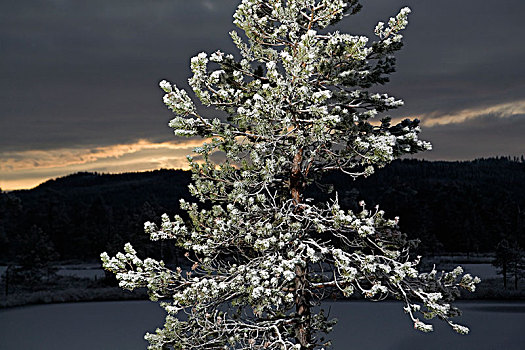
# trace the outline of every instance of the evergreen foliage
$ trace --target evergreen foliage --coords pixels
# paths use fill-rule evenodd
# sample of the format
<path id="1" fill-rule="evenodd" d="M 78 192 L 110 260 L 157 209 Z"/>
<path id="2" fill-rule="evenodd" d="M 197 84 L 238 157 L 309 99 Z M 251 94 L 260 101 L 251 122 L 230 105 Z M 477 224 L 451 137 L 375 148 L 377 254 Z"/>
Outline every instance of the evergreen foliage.
<path id="1" fill-rule="evenodd" d="M 460 266 L 451 272 L 420 273 L 417 269 L 418 259 L 409 259 L 410 243 L 398 229 L 398 219 L 386 219 L 384 212 L 377 208 L 369 210 L 362 201 L 359 211 L 342 210 L 336 195 L 327 203 L 313 201 L 305 195 L 305 188 L 328 171 L 339 170 L 353 178 L 369 175 L 402 155 L 430 149 L 430 145 L 418 139 L 418 120 L 407 120 L 393 125 L 388 117 L 373 122 L 375 116 L 402 105 L 402 100 L 368 90 L 386 82 L 395 65 L 394 53 L 402 47 L 400 31 L 407 25 L 408 7 L 385 23 L 380 22 L 375 29 L 378 40 L 369 45 L 368 38 L 327 31 L 327 27 L 360 10 L 357 0 L 243 0 L 234 15 L 234 22 L 244 33 L 244 39 L 236 32 L 230 33 L 242 56 L 241 60 L 219 51 L 212 54 L 200 53 L 190 61 L 193 75 L 189 82 L 200 103 L 227 112 L 228 120 L 204 118 L 186 92 L 165 81 L 160 84 L 165 93 L 164 102 L 178 115 L 170 123 L 177 136 L 202 136 L 208 140 L 195 150 L 201 162 L 189 157 L 194 182 L 189 187 L 192 194 L 212 208 L 181 200 L 181 207 L 189 217 L 163 215 L 159 225 L 147 221 L 144 228 L 153 240 L 169 240 L 188 251 L 187 256 L 193 263 L 192 271 L 170 270 L 163 262 L 148 258 L 142 261 L 129 243 L 114 258 L 102 253 L 103 267 L 114 272 L 123 288 L 147 287 L 152 300 L 169 299 L 161 304 L 168 313 L 164 328 L 146 336 L 152 349 L 311 349 L 329 346 L 320 336 L 330 331 L 335 322 L 313 306 L 337 292 L 347 295 L 361 293 L 374 301 L 391 295 L 403 301 L 405 310 L 418 330 L 429 331 L 433 328 L 419 319 L 416 314 L 444 320 L 462 334 L 469 330 L 450 321 L 460 312 L 449 303 L 457 294 L 459 286 L 472 291 L 479 279 L 463 275 Z M 225 160 L 217 163 L 210 156 L 217 151 L 225 153 Z M 186 319 L 178 318 L 186 312 Z"/>
<path id="2" fill-rule="evenodd" d="M 514 277 L 514 288 L 518 290 L 518 282 L 525 274 L 525 257 L 523 251 L 517 243 L 518 242 L 510 242 L 504 238 L 496 245 L 495 254 L 495 258 L 493 262 L 493 265 L 498 268 L 498 272 L 502 275 L 503 279 L 504 288 L 507 289 L 507 280 L 509 276 Z"/>

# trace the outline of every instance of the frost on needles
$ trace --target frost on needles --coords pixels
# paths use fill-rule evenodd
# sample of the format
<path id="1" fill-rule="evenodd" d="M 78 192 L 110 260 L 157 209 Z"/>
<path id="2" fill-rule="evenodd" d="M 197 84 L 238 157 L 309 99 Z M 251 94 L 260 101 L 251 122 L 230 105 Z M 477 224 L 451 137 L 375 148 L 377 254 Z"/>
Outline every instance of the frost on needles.
<path id="1" fill-rule="evenodd" d="M 180 201 L 189 219 L 164 214 L 160 223 L 145 223 L 145 230 L 153 240 L 169 240 L 186 251 L 191 269 L 169 268 L 161 261 L 139 258 L 130 243 L 115 258 L 102 253 L 103 267 L 115 273 L 121 287 L 131 290 L 146 286 L 152 300 L 160 300 L 167 314 L 165 327 L 145 336 L 152 350 L 171 349 L 318 349 L 330 347 L 330 341 L 321 341 L 322 333 L 329 333 L 336 322 L 315 306 L 335 294 L 349 296 L 358 292 L 373 301 L 391 296 L 401 301 L 415 328 L 425 332 L 433 329 L 421 319 L 440 318 L 458 332 L 467 333 L 468 329 L 449 320 L 460 311 L 449 303 L 458 295 L 459 286 L 473 292 L 479 279 L 463 273 L 460 266 L 451 272 L 418 272 L 418 259 L 410 259 L 409 243 L 398 227 L 398 218 L 388 219 L 380 208 L 368 209 L 363 202 L 358 212 L 341 210 L 336 193 L 329 203 L 316 203 L 305 195 L 305 188 L 327 172 L 343 171 L 350 179 L 370 175 L 400 156 L 430 149 L 430 143 L 419 140 L 419 121 L 406 119 L 394 125 L 384 113 L 403 105 L 403 101 L 377 91 L 395 69 L 394 53 L 402 47 L 402 31 L 407 25 L 408 7 L 375 28 L 376 40 L 329 30 L 330 26 L 360 10 L 357 0 L 243 0 L 234 15 L 234 23 L 243 33 L 234 31 L 229 34 L 240 52 L 235 56 L 224 52 L 200 53 L 191 59 L 192 76 L 188 82 L 202 105 L 226 112 L 227 118 L 205 118 L 187 92 L 164 80 L 159 84 L 165 92 L 164 102 L 177 116 L 169 123 L 177 136 L 201 136 L 206 141 L 196 149 L 197 159 L 187 156 L 194 176 L 189 191 L 209 209 L 202 209 L 202 204 Z M 213 161 L 211 155 L 218 152 L 224 155 L 222 162 Z"/>

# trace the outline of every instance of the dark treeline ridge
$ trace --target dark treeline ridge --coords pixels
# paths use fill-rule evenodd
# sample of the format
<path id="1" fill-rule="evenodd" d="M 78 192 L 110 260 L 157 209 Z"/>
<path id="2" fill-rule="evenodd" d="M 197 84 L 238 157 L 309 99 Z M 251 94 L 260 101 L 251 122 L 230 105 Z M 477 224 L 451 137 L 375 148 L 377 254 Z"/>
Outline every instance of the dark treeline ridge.
<path id="1" fill-rule="evenodd" d="M 399 226 L 411 238 L 421 240 L 420 253 L 437 254 L 445 252 L 492 252 L 497 244 L 503 239 L 517 243 L 523 248 L 525 241 L 525 163 L 523 159 L 501 157 L 459 162 L 404 160 L 396 161 L 368 178 L 354 181 L 346 181 L 339 175 L 328 176 L 327 183 L 334 183 L 342 205 L 357 210 L 357 201 L 364 199 L 368 209 L 372 211 L 377 204 L 389 218 L 400 216 Z"/>
<path id="2" fill-rule="evenodd" d="M 172 215 L 179 213 L 179 202 L 180 198 L 191 199 L 187 186 L 191 180 L 191 172 L 179 170 L 159 170 L 151 172 L 115 174 L 80 173 L 48 181 L 31 190 L 14 191 L 1 194 L 0 203 L 0 260 L 24 264 L 25 259 L 29 264 L 35 259 L 33 255 L 43 255 L 41 259 L 47 259 L 45 247 L 52 250 L 59 260 L 88 261 L 96 261 L 102 251 L 114 252 L 122 250 L 123 244 L 130 242 L 135 244 L 141 253 L 157 257 L 167 254 L 168 259 L 174 252 L 174 248 L 149 241 L 149 237 L 143 232 L 144 221 L 158 222 L 163 212 Z"/>
<path id="3" fill-rule="evenodd" d="M 169 244 L 150 242 L 143 230 L 143 222 L 148 221 L 159 222 L 161 213 L 180 214 L 179 199 L 193 200 L 187 189 L 192 177 L 189 172 L 180 170 L 160 170 L 152 172 L 117 174 L 80 173 L 48 181 L 33 189 L 0 193 L 0 261 L 21 264 L 50 259 L 54 260 L 95 261 L 103 250 L 113 253 L 122 249 L 123 244 L 130 241 L 141 254 L 169 260 L 178 256 L 178 252 Z M 422 242 L 419 248 L 423 253 L 462 252 L 491 252 L 503 238 L 523 245 L 525 237 L 525 164 L 523 160 L 502 157 L 463 162 L 434 162 L 415 160 L 398 160 L 368 178 L 355 180 L 340 174 L 329 174 L 322 179 L 321 184 L 333 184 L 342 206 L 356 210 L 358 201 L 364 200 L 372 211 L 377 203 L 388 217 L 400 216 L 400 228 L 412 238 L 419 238 Z M 322 195 L 317 186 L 311 186 L 309 194 L 321 200 L 329 200 L 333 195 Z"/>

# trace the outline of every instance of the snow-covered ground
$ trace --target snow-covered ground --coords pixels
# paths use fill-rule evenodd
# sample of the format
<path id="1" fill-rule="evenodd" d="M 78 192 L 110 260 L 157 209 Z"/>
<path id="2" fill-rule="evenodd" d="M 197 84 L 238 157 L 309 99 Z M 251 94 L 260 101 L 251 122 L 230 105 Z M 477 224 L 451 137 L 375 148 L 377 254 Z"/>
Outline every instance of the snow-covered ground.
<path id="1" fill-rule="evenodd" d="M 497 270 L 494 266 L 487 262 L 481 263 L 454 263 L 447 259 L 442 259 L 442 263 L 438 264 L 438 269 L 452 269 L 456 266 L 460 265 L 464 268 L 466 272 L 470 273 L 483 279 L 492 278 L 498 278 Z M 104 271 L 99 264 L 75 264 L 73 265 L 62 265 L 56 266 L 58 269 L 57 274 L 64 276 L 71 276 L 94 279 L 104 277 Z M 0 266 L 0 275 L 2 275 L 6 270 L 8 266 Z"/>
<path id="2" fill-rule="evenodd" d="M 483 264 L 457 264 L 464 268 L 465 272 L 472 274 L 473 276 L 477 276 L 481 278 L 481 279 L 498 278 L 499 276 L 497 272 L 497 269 L 491 264 L 481 263 Z"/>
<path id="3" fill-rule="evenodd" d="M 83 278 L 88 278 L 92 279 L 99 278 L 103 278 L 105 275 L 104 271 L 101 267 L 101 264 L 77 264 L 73 265 L 65 265 L 57 266 L 58 270 L 56 274 L 64 276 L 71 276 Z"/>
<path id="4" fill-rule="evenodd" d="M 435 261 L 448 262 L 462 262 L 483 263 L 491 263 L 494 259 L 494 254 L 488 253 L 475 253 L 467 254 L 463 253 L 463 254 L 457 253 L 459 254 L 439 255 L 430 257 L 426 257 Z"/>
<path id="5" fill-rule="evenodd" d="M 56 266 L 58 275 L 67 276 L 71 276 L 83 278 L 88 278 L 93 279 L 98 278 L 102 278 L 105 276 L 104 271 L 101 267 L 101 264 L 75 264 L 73 265 L 60 265 Z M 8 266 L 0 266 L 0 277 L 6 270 Z"/>
<path id="6" fill-rule="evenodd" d="M 436 264 L 436 269 L 439 271 L 443 270 L 450 271 L 459 266 L 463 267 L 465 273 L 470 273 L 471 275 L 480 277 L 482 280 L 487 279 L 499 278 L 500 277 L 497 272 L 497 270 L 492 264 L 488 263 L 466 263 L 442 262 Z M 431 269 L 431 266 L 427 264 L 427 270 Z M 426 272 L 423 269 L 422 272 Z"/>
<path id="7" fill-rule="evenodd" d="M 491 264 L 494 259 L 494 256 L 490 254 L 473 254 L 467 255 L 455 254 L 453 255 L 431 256 L 423 257 L 422 264 L 426 269 L 431 269 L 432 265 L 435 265 L 438 271 L 443 270 L 449 271 L 458 266 L 462 266 L 466 272 L 479 277 L 482 279 L 491 279 L 500 277 L 497 272 L 497 269 Z"/>
<path id="8" fill-rule="evenodd" d="M 438 322 L 434 333 L 425 334 L 414 330 L 400 303 L 392 302 L 378 302 L 355 301 L 327 303 L 325 309 L 331 309 L 331 315 L 340 319 L 330 337 L 334 342 L 334 350 L 358 350 L 410 350 L 414 349 L 437 350 L 493 350 L 497 349 L 522 350 L 525 343 L 525 333 L 522 328 L 525 323 L 525 302 L 463 302 L 458 304 L 465 313 L 457 322 L 468 325 L 471 329 L 471 334 L 464 336 L 456 334 L 443 324 Z M 146 342 L 141 338 L 146 331 L 153 331 L 163 323 L 164 313 L 156 303 L 140 301 L 126 302 L 103 302 L 43 305 L 4 310 L 0 310 L 0 350 L 36 349 L 43 350 L 94 350 L 113 350 L 117 349 L 140 350 L 146 349 Z"/>

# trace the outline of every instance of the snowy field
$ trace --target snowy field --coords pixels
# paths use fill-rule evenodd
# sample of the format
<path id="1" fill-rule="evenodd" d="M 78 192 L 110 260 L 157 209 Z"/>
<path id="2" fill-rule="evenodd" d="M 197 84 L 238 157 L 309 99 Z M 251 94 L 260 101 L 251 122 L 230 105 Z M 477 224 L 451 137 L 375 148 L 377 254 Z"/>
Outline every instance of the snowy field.
<path id="1" fill-rule="evenodd" d="M 76 264 L 74 265 L 60 265 L 56 266 L 57 270 L 56 274 L 63 276 L 72 276 L 82 278 L 90 278 L 88 279 L 102 278 L 105 276 L 104 271 L 101 267 L 101 264 Z M 8 266 L 0 266 L 0 276 L 6 271 L 7 267 Z"/>
<path id="2" fill-rule="evenodd" d="M 92 280 L 103 278 L 105 277 L 104 270 L 97 266 L 76 265 L 74 266 L 58 266 L 57 274 L 63 276 L 70 276 L 82 278 L 88 278 Z M 499 276 L 496 269 L 493 265 L 484 263 L 475 263 L 453 264 L 447 263 L 441 265 L 443 270 L 452 270 L 459 265 L 463 267 L 466 273 L 469 273 L 482 279 L 498 278 Z M 439 266 L 437 270 L 440 270 Z"/>
<path id="3" fill-rule="evenodd" d="M 57 274 L 63 276 L 72 276 L 82 278 L 88 278 L 92 280 L 102 278 L 105 276 L 104 270 L 101 268 L 101 264 L 79 264 L 77 265 L 67 265 L 57 266 L 58 269 Z"/>
<path id="4" fill-rule="evenodd" d="M 73 276 L 83 278 L 88 278 L 94 280 L 95 278 L 99 279 L 104 277 L 104 271 L 99 264 L 78 264 L 76 265 L 62 265 L 56 266 L 58 269 L 57 274 L 64 276 Z M 438 269 L 441 268 L 450 270 L 459 265 L 460 265 L 464 268 L 466 272 L 470 273 L 483 279 L 492 278 L 498 278 L 497 269 L 489 263 L 462 263 L 456 264 L 447 262 L 439 264 Z M 0 266 L 0 276 L 6 271 L 7 267 L 8 266 Z"/>
<path id="5" fill-rule="evenodd" d="M 482 279 L 482 281 L 485 279 L 489 279 L 498 278 L 502 276 L 498 275 L 496 267 L 489 263 L 464 263 L 442 262 L 436 265 L 436 269 L 439 271 L 443 270 L 450 271 L 459 266 L 463 267 L 465 273 L 469 273 Z M 421 272 L 424 272 L 431 269 L 431 266 L 427 265 L 429 267 L 426 269 L 422 269 Z"/>
<path id="6" fill-rule="evenodd" d="M 438 263 L 438 270 L 440 269 L 451 270 L 460 264 L 464 268 L 466 272 L 470 273 L 483 279 L 494 278 L 498 278 L 497 270 L 493 265 L 488 262 L 464 263 L 453 263 L 454 260 L 460 260 L 465 258 L 459 257 L 443 257 L 437 257 Z M 58 275 L 67 276 L 71 276 L 83 278 L 96 279 L 102 278 L 105 276 L 104 271 L 99 264 L 76 264 L 72 265 L 60 265 L 56 266 Z M 0 266 L 0 276 L 6 271 L 7 267 L 8 266 Z M 492 257 L 488 257 L 485 259 L 493 259 Z M 477 258 L 478 260 L 482 258 Z"/>
<path id="7" fill-rule="evenodd" d="M 466 272 L 479 277 L 482 279 L 497 278 L 502 277 L 497 273 L 497 269 L 491 264 L 481 263 L 483 264 L 473 263 L 466 263 L 462 264 L 456 264 L 463 267 Z"/>
<path id="8" fill-rule="evenodd" d="M 525 302 L 463 302 L 458 304 L 465 313 L 458 322 L 468 325 L 471 329 L 471 334 L 467 336 L 458 335 L 438 322 L 434 333 L 424 334 L 414 330 L 400 303 L 390 302 L 377 303 L 357 301 L 326 303 L 326 309 L 331 308 L 331 314 L 340 320 L 331 337 L 334 341 L 334 349 L 345 350 L 410 350 L 414 349 L 437 350 L 493 350 L 497 349 L 522 350 L 525 343 L 525 333 L 522 328 L 525 323 Z M 142 336 L 146 330 L 152 331 L 163 323 L 164 313 L 155 303 L 140 301 L 104 302 L 44 305 L 4 310 L 0 310 L 0 350 L 17 350 L 28 349 L 51 350 L 145 350 L 147 345 Z"/>

